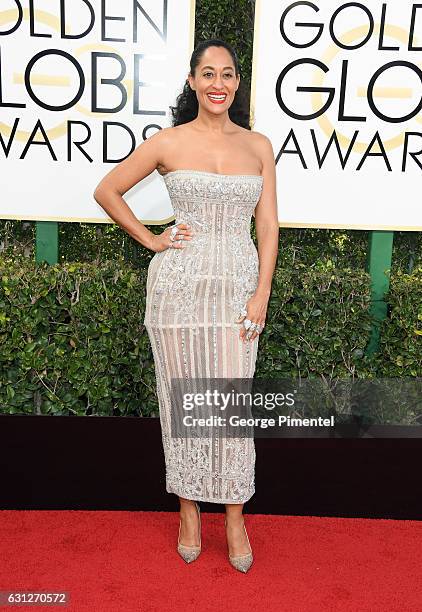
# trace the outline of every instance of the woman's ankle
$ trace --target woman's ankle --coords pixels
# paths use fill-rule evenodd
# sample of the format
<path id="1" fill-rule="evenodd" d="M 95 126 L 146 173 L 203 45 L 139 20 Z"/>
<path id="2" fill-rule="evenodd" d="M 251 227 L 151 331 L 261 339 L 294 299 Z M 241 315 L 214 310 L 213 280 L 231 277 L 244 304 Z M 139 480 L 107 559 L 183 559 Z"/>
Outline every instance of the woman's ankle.
<path id="1" fill-rule="evenodd" d="M 226 514 L 226 524 L 235 526 L 237 525 L 242 526 L 244 522 L 244 515 L 242 514 L 238 515 L 234 515 Z"/>

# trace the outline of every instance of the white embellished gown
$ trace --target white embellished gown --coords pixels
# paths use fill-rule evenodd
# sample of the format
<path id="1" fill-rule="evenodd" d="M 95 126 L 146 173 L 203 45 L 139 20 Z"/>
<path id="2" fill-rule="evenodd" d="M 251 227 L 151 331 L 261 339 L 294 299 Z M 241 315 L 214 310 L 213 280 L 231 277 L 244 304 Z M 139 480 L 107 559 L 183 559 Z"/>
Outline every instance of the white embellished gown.
<path id="1" fill-rule="evenodd" d="M 240 337 L 241 323 L 236 323 L 242 309 L 255 290 L 258 282 L 258 253 L 250 235 L 251 217 L 261 195 L 263 177 L 258 175 L 228 175 L 190 170 L 176 170 L 163 175 L 175 214 L 175 223 L 191 224 L 192 240 L 185 241 L 183 249 L 169 248 L 154 255 L 149 264 L 144 322 L 151 344 L 155 366 L 161 428 L 166 470 L 166 491 L 188 499 L 219 503 L 245 503 L 255 492 L 255 446 L 253 437 L 201 438 L 176 438 L 171 435 L 171 412 L 170 387 L 172 378 L 253 378 L 259 338 L 243 343 Z"/>

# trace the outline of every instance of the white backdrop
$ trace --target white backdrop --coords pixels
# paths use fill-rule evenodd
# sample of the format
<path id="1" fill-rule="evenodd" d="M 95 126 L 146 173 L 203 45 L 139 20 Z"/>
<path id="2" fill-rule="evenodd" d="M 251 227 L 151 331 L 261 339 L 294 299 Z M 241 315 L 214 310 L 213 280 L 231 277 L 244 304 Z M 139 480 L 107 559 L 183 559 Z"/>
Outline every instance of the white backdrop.
<path id="1" fill-rule="evenodd" d="M 0 14 L 1 90 L 0 123 L 0 218 L 36 220 L 112 222 L 91 196 L 100 179 L 142 142 L 143 136 L 150 136 L 161 127 L 170 125 L 168 108 L 182 87 L 187 75 L 194 34 L 194 0 L 141 0 L 135 21 L 132 11 L 133 2 L 105 2 L 106 12 L 101 13 L 101 0 L 66 0 L 64 15 L 60 15 L 58 0 L 38 0 L 34 4 L 34 15 L 30 13 L 28 0 L 2 0 Z M 141 221 L 158 223 L 170 220 L 174 213 L 162 178 L 155 172 L 125 194 L 125 199 Z"/>
<path id="2" fill-rule="evenodd" d="M 357 6 L 341 8 L 348 3 L 332 0 L 300 2 L 257 0 L 255 29 L 252 95 L 252 109 L 255 114 L 254 129 L 270 136 L 277 161 L 278 201 L 280 226 L 404 230 L 422 230 L 421 174 L 422 168 L 422 115 L 420 110 L 422 95 L 422 50 L 408 50 L 409 38 L 414 47 L 422 45 L 422 7 L 414 12 L 412 25 L 412 2 L 405 0 L 388 0 L 384 17 L 381 2 L 364 0 Z M 394 61 L 409 62 L 404 66 L 394 65 L 383 71 L 373 82 L 373 100 L 368 101 L 368 87 L 377 70 Z M 373 33 L 364 45 L 357 49 L 341 48 L 357 46 L 364 41 L 371 28 L 373 18 Z M 334 95 L 329 108 L 324 109 L 330 94 L 320 88 L 332 88 Z M 333 132 L 337 133 L 340 155 L 334 142 L 328 147 Z M 306 58 L 307 62 L 287 68 L 292 62 Z M 298 91 L 298 87 L 315 87 L 316 91 Z M 406 155 L 405 132 L 414 133 L 408 137 Z M 313 114 L 319 115 L 310 120 L 303 117 Z M 417 115 L 402 120 L 416 110 Z"/>

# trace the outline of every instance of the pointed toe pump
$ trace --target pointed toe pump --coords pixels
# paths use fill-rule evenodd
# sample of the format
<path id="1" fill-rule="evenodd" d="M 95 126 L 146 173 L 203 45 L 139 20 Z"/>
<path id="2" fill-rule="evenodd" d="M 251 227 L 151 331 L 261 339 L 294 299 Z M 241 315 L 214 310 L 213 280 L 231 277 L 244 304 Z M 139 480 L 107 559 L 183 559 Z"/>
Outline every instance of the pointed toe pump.
<path id="1" fill-rule="evenodd" d="M 197 502 L 194 502 L 198 513 L 200 541 L 199 546 L 195 545 L 184 545 L 180 543 L 181 518 L 179 521 L 179 534 L 178 539 L 177 550 L 181 557 L 188 563 L 195 561 L 198 557 L 201 551 L 201 525 L 200 508 Z"/>
<path id="2" fill-rule="evenodd" d="M 231 556 L 229 552 L 229 560 L 232 566 L 239 571 L 246 573 L 250 568 L 253 562 L 253 555 L 248 536 L 245 525 L 244 523 L 243 525 L 248 542 L 250 552 L 243 555 L 235 556 Z M 227 522 L 225 519 L 225 526 L 227 526 Z"/>

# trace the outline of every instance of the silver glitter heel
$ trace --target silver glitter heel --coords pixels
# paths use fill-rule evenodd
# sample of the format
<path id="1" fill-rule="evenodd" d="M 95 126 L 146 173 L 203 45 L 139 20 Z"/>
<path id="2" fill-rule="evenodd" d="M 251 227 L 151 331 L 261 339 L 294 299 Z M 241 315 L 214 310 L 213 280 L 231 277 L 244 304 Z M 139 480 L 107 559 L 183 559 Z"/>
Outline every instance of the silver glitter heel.
<path id="1" fill-rule="evenodd" d="M 252 564 L 253 560 L 253 555 L 245 525 L 243 524 L 249 547 L 250 548 L 250 552 L 244 555 L 234 556 L 229 555 L 229 560 L 232 566 L 236 569 L 244 573 L 246 573 L 250 568 Z M 225 519 L 225 526 L 227 526 L 227 522 Z"/>
<path id="2" fill-rule="evenodd" d="M 180 555 L 187 563 L 191 563 L 193 561 L 197 559 L 201 551 L 201 525 L 200 508 L 197 502 L 194 502 L 198 513 L 199 523 L 200 542 L 199 546 L 193 545 L 184 545 L 180 543 L 181 518 L 179 521 L 179 534 L 178 539 L 177 550 Z"/>

